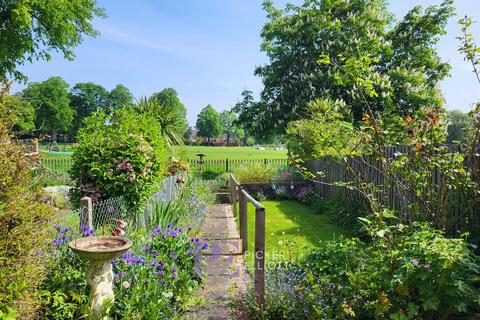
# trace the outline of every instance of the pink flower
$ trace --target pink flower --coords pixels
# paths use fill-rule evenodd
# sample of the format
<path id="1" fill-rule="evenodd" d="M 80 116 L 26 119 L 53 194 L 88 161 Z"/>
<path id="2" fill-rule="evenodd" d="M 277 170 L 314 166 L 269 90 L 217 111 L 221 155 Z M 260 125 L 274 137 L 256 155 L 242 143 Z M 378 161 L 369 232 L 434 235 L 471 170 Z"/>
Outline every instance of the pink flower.
<path id="1" fill-rule="evenodd" d="M 135 173 L 131 173 L 129 176 L 129 180 L 132 182 L 136 180 L 136 174 Z"/>
<path id="2" fill-rule="evenodd" d="M 123 171 L 127 169 L 127 167 L 128 161 L 126 160 L 124 160 L 118 164 L 117 167 L 118 170 Z"/>
<path id="3" fill-rule="evenodd" d="M 127 225 L 128 224 L 124 221 L 120 219 L 118 220 L 117 221 L 117 226 L 122 229 L 125 229 Z"/>

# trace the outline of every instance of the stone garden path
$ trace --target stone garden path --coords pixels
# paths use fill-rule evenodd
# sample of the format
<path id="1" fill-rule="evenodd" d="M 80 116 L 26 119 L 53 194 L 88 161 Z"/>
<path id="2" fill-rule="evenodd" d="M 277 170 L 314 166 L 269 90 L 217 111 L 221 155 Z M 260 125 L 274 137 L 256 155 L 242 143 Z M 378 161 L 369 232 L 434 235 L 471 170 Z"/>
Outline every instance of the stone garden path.
<path id="1" fill-rule="evenodd" d="M 202 300 L 202 304 L 193 308 L 188 314 L 188 319 L 232 319 L 230 312 L 230 303 L 234 297 L 238 289 L 243 286 L 246 273 L 244 267 L 244 258 L 242 254 L 240 238 L 230 204 L 217 204 L 212 206 L 207 214 L 203 227 L 203 237 L 209 245 L 209 249 L 204 255 L 204 260 L 206 264 L 203 269 L 206 280 L 204 288 L 199 292 L 198 297 Z"/>

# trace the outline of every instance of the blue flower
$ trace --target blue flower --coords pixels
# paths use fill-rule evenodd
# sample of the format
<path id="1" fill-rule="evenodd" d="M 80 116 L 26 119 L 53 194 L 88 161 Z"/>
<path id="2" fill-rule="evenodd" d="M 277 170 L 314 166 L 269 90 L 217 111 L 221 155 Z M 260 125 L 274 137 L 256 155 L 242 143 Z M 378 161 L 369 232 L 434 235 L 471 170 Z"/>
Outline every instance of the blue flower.
<path id="1" fill-rule="evenodd" d="M 93 236 L 96 230 L 93 228 L 91 228 L 87 225 L 81 225 L 82 236 L 85 237 L 89 236 Z"/>

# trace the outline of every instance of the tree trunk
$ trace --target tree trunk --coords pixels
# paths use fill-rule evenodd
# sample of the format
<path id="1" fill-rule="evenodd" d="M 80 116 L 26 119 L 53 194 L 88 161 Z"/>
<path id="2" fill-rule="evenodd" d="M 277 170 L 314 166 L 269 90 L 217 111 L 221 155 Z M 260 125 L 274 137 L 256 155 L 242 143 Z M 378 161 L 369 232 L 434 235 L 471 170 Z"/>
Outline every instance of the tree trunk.
<path id="1" fill-rule="evenodd" d="M 57 141 L 57 132 L 56 128 L 53 128 L 52 131 L 52 135 L 51 139 L 52 143 L 56 143 Z"/>
<path id="2" fill-rule="evenodd" d="M 230 133 L 227 133 L 227 139 L 226 143 L 227 141 L 227 146 L 231 145 L 230 144 Z"/>

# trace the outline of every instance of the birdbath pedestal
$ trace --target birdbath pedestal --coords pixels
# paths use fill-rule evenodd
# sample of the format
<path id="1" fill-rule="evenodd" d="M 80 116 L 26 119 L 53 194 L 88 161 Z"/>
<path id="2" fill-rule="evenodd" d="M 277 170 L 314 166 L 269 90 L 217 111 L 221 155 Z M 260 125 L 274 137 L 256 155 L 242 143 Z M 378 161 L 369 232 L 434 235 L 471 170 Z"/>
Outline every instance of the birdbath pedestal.
<path id="1" fill-rule="evenodd" d="M 106 300 L 114 301 L 114 295 L 112 285 L 113 281 L 112 260 L 127 251 L 132 245 L 132 241 L 123 237 L 113 236 L 95 236 L 93 237 L 86 237 L 73 240 L 69 243 L 69 247 L 79 256 L 89 261 L 89 267 L 86 276 L 91 289 L 89 302 L 91 310 L 97 314 L 101 314 L 103 310 L 103 305 Z"/>

